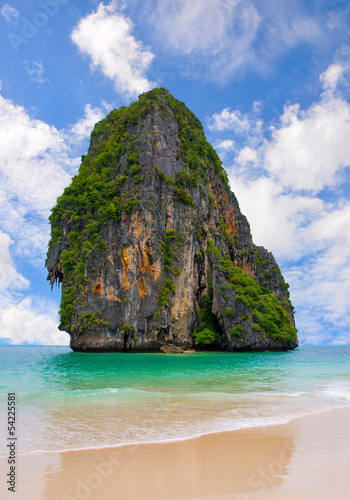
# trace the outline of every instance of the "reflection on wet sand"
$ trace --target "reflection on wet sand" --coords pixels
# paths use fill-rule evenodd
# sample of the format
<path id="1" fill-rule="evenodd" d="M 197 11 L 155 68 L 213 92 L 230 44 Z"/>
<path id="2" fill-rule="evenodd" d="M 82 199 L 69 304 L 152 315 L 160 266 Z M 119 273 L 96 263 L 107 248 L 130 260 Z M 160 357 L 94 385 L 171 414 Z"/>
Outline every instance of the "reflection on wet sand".
<path id="1" fill-rule="evenodd" d="M 292 426 L 275 426 L 230 432 L 225 432 L 177 442 L 126 446 L 118 448 L 60 453 L 61 464 L 59 470 L 53 471 L 51 467 L 45 475 L 46 485 L 43 500 L 79 500 L 83 499 L 100 500 L 155 500 L 203 498 L 213 498 L 229 495 L 230 499 L 244 500 L 244 496 L 248 492 L 260 492 L 266 489 L 280 485 L 295 451 L 294 439 Z"/>

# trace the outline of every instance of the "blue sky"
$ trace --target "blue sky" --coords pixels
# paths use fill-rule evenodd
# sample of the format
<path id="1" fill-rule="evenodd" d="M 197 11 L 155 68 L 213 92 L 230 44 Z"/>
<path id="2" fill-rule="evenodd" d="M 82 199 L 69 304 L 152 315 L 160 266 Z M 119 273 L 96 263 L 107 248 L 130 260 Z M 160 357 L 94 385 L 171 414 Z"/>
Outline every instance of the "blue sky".
<path id="1" fill-rule="evenodd" d="M 44 263 L 49 233 L 48 216 L 53 205 L 79 167 L 80 156 L 86 152 L 92 126 L 113 108 L 129 104 L 140 93 L 156 86 L 166 87 L 195 113 L 203 123 L 207 137 L 217 150 L 229 174 L 231 185 L 251 226 L 254 242 L 273 252 L 290 286 L 301 344 L 350 344 L 350 44 L 350 5 L 348 1 L 307 0 L 138 0 L 105 2 L 81 0 L 29 0 L 0 2 L 0 340 L 12 343 L 68 344 L 69 335 L 57 330 L 60 289 L 49 290 Z"/>

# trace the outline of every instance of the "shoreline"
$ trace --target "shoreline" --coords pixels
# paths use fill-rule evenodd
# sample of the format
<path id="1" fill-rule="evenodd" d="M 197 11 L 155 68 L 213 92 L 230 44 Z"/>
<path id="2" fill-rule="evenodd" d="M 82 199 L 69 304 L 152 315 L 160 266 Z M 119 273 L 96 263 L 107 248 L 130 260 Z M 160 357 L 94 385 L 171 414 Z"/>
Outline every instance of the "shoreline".
<path id="1" fill-rule="evenodd" d="M 281 417 L 282 422 L 260 423 L 256 425 L 250 425 L 229 429 L 217 430 L 194 435 L 177 438 L 148 441 L 141 441 L 127 442 L 109 445 L 77 448 L 69 448 L 58 450 L 38 450 L 28 451 L 21 453 L 17 453 L 17 456 L 28 456 L 44 454 L 58 454 L 62 453 L 87 452 L 93 451 L 118 449 L 129 446 L 154 445 L 169 444 L 187 441 L 197 439 L 208 436 L 219 435 L 223 433 L 229 433 L 247 430 L 247 431 L 266 427 L 271 427 L 289 424 L 296 420 L 323 414 L 329 412 L 344 410 L 350 410 L 350 404 L 349 406 L 319 409 L 310 413 L 289 417 Z M 0 454 L 0 460 L 8 455 L 5 454 Z"/>
<path id="2" fill-rule="evenodd" d="M 334 496 L 339 500 L 346 500 L 349 494 L 347 487 L 350 464 L 350 408 L 346 407 L 294 418 L 287 423 L 259 426 L 218 432 L 177 440 L 120 445 L 111 447 L 50 452 L 34 452 L 18 455 L 18 489 L 17 498 L 32 500 L 79 500 L 83 498 L 94 500 L 169 500 L 188 500 L 193 498 L 207 500 L 249 500 L 257 498 L 264 500 L 291 500 L 308 499 L 328 500 Z M 0 461 L 3 476 L 5 456 Z M 3 498 L 14 498 L 6 490 Z"/>

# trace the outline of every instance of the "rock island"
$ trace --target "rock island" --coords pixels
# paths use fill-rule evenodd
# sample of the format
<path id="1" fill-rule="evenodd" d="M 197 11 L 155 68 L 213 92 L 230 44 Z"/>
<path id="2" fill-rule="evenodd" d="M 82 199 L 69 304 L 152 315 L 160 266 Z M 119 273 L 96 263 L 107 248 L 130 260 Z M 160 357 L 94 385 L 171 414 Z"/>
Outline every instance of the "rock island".
<path id="1" fill-rule="evenodd" d="M 115 110 L 95 125 L 87 155 L 83 156 L 79 172 L 57 201 L 50 217 L 51 235 L 46 263 L 51 287 L 55 282 L 62 285 L 59 328 L 70 333 L 72 350 L 92 352 L 174 352 L 189 349 L 235 351 L 289 350 L 298 346 L 297 334 L 287 285 L 273 256 L 264 248 L 253 244 L 249 224 L 229 186 L 227 174 L 212 146 L 206 140 L 201 123 L 189 109 L 162 87 L 138 96 L 138 101 Z"/>

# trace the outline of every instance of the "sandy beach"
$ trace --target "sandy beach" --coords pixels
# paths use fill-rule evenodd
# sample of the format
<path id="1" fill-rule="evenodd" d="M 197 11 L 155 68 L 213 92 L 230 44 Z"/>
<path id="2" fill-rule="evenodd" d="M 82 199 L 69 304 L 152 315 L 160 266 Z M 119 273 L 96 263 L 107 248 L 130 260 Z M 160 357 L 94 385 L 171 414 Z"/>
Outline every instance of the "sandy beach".
<path id="1" fill-rule="evenodd" d="M 18 463 L 17 490 L 15 494 L 6 491 L 4 478 L 7 466 L 5 458 L 1 458 L 2 498 L 16 498 L 22 500 L 174 500 L 202 499 L 207 500 L 281 500 L 328 500 L 332 498 L 343 500 L 349 499 L 350 441 L 350 409 L 341 409 L 298 418 L 286 424 L 251 428 L 228 432 L 222 432 L 176 442 L 132 445 L 114 448 L 19 455 Z"/>

